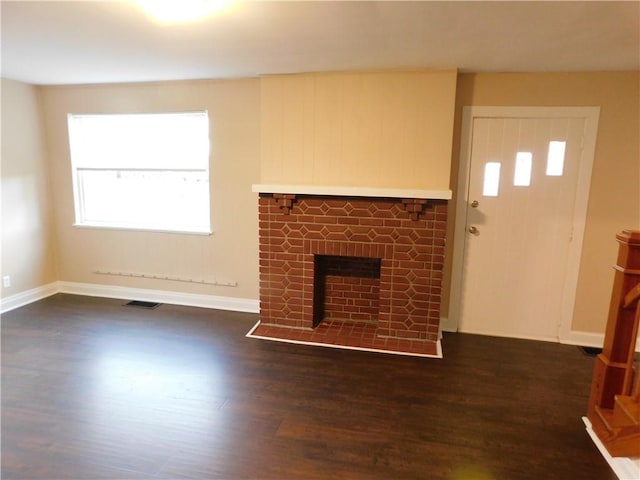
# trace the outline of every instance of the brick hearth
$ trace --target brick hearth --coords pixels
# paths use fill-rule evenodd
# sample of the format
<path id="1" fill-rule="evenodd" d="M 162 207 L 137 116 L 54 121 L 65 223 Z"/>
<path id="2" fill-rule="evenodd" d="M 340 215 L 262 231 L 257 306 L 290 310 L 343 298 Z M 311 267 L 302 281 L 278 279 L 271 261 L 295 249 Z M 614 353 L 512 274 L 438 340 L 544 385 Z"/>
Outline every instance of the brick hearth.
<path id="1" fill-rule="evenodd" d="M 382 349 L 391 349 L 410 352 L 434 350 L 439 331 L 441 289 L 447 209 L 447 201 L 435 200 L 269 194 L 261 193 L 259 198 L 260 288 L 260 325 L 255 333 L 263 336 Z"/>

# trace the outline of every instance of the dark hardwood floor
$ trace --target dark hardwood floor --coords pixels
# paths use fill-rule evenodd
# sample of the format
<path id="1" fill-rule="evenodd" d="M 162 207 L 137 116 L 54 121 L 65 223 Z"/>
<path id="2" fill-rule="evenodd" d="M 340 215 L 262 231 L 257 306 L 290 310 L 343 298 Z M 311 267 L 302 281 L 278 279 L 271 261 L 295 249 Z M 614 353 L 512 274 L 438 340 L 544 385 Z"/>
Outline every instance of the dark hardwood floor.
<path id="1" fill-rule="evenodd" d="M 2 406 L 1 441 L 2 479 L 312 479 L 384 479 L 519 480 L 582 479 L 607 480 L 616 478 L 587 435 L 581 418 L 585 413 L 594 360 L 574 347 L 548 343 L 457 334 L 446 335 L 443 341 L 444 359 L 440 360 L 275 343 L 243 337 L 258 318 L 254 315 L 166 305 L 150 310 L 122 306 L 123 301 L 60 294 L 2 315 Z"/>

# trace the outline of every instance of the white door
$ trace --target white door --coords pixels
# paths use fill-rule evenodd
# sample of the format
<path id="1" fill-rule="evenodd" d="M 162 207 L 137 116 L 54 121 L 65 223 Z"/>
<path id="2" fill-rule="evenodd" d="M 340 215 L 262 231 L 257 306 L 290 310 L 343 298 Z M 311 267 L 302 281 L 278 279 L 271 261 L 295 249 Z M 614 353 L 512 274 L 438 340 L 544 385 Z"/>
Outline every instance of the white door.
<path id="1" fill-rule="evenodd" d="M 577 267 L 574 263 L 576 234 L 582 239 L 582 228 L 576 220 L 576 201 L 580 183 L 584 184 L 583 150 L 587 119 L 573 115 L 549 114 L 539 110 L 538 115 L 524 116 L 476 116 L 471 119 L 468 153 L 468 182 L 457 215 L 464 218 L 462 236 L 464 240 L 459 299 L 459 331 L 513 337 L 559 340 L 562 323 L 570 320 L 573 301 L 577 276 Z"/>

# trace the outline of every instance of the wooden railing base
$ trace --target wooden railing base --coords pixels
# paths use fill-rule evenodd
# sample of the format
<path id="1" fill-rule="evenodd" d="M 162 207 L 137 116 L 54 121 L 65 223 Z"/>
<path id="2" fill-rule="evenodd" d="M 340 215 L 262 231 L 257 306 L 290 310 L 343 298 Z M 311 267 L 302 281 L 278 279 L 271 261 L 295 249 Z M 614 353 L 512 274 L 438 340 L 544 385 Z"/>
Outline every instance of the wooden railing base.
<path id="1" fill-rule="evenodd" d="M 616 236 L 619 243 L 618 261 L 616 267 L 609 314 L 602 353 L 596 358 L 587 415 L 593 430 L 612 457 L 640 457 L 640 381 L 634 378 L 636 374 L 633 363 L 640 319 L 640 231 L 626 230 Z"/>

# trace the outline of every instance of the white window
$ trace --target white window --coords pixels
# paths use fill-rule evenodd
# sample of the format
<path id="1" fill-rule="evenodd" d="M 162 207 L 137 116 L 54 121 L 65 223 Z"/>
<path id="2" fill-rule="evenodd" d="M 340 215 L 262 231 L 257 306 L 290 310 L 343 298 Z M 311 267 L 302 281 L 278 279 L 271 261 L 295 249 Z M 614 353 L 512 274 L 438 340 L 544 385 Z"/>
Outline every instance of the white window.
<path id="1" fill-rule="evenodd" d="M 209 125 L 207 112 L 185 112 L 187 113 L 69 115 L 68 120 L 75 204 L 76 225 L 85 226 L 197 233 L 211 233 L 209 169 Z"/>
<path id="2" fill-rule="evenodd" d="M 514 186 L 530 186 L 531 182 L 532 162 L 532 152 L 517 152 L 516 159 L 514 178 Z"/>
<path id="3" fill-rule="evenodd" d="M 487 162 L 485 165 L 484 173 L 483 192 L 483 196 L 490 197 L 497 197 L 499 190 L 501 162 Z"/>
<path id="4" fill-rule="evenodd" d="M 546 174 L 548 176 L 563 176 L 563 171 L 565 156 L 566 141 L 551 141 L 549 144 Z"/>

